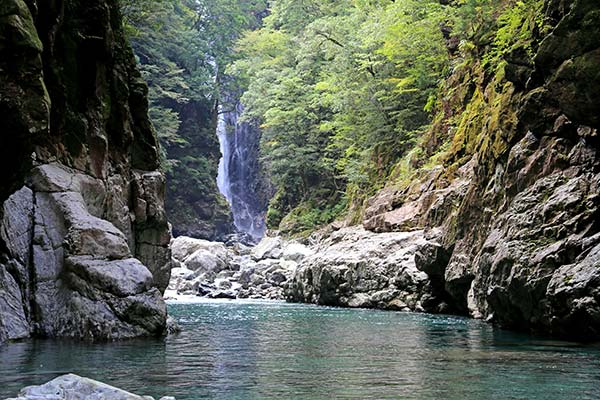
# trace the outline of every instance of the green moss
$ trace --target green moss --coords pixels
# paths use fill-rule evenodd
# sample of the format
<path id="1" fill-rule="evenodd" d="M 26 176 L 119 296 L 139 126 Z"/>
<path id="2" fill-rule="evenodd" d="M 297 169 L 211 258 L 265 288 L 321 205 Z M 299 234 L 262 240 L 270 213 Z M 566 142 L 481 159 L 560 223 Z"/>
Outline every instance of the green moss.
<path id="1" fill-rule="evenodd" d="M 10 32 L 12 45 L 16 47 L 31 48 L 39 52 L 43 51 L 43 46 L 41 41 L 38 36 L 30 11 L 24 1 L 20 0 L 4 0 L 0 6 L 0 24 L 5 32 Z"/>
<path id="2" fill-rule="evenodd" d="M 573 281 L 574 277 L 573 275 L 567 275 L 563 278 L 563 282 L 568 285 Z"/>
<path id="3" fill-rule="evenodd" d="M 346 203 L 342 201 L 336 204 L 317 204 L 310 202 L 304 202 L 295 208 L 282 219 L 279 225 L 280 231 L 286 235 L 306 235 L 318 228 L 332 222 L 341 215 L 346 209 Z"/>

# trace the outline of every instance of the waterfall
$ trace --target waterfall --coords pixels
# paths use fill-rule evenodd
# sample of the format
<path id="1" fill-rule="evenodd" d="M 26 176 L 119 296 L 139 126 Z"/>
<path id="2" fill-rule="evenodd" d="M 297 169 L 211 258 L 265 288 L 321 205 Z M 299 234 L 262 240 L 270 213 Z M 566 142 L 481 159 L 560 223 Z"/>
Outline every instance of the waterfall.
<path id="1" fill-rule="evenodd" d="M 226 118 L 225 114 L 220 112 L 218 117 L 217 132 L 222 157 L 219 162 L 217 180 L 217 185 L 220 193 L 224 195 L 230 205 L 231 205 L 231 187 L 229 177 L 229 168 L 231 156 L 230 155 L 230 141 L 229 139 L 230 135 L 228 132 Z"/>
<path id="2" fill-rule="evenodd" d="M 259 193 L 264 187 L 258 159 L 260 132 L 258 128 L 246 122 L 238 121 L 243 110 L 243 106 L 239 102 L 232 111 L 220 109 L 217 127 L 217 135 L 219 140 L 222 157 L 219 164 L 217 180 L 218 187 L 229 203 L 234 219 L 234 223 L 237 230 L 250 236 L 254 241 L 258 241 L 263 237 L 266 230 L 265 217 L 268 200 L 264 193 Z"/>

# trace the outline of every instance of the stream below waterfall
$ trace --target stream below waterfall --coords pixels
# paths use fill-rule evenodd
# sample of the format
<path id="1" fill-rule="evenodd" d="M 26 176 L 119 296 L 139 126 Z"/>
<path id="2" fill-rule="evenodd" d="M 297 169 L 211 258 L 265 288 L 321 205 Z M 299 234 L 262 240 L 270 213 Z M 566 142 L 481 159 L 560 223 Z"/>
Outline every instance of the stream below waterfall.
<path id="1" fill-rule="evenodd" d="M 273 302 L 208 301 L 210 302 L 169 304 L 170 313 L 181 323 L 183 333 L 160 340 L 136 340 L 113 343 L 92 343 L 48 340 L 29 340 L 0 346 L 0 398 L 15 395 L 21 387 L 45 382 L 61 374 L 72 372 L 135 392 L 154 396 L 171 395 L 179 399 L 525 399 L 532 400 L 600 399 L 600 347 L 533 339 L 528 336 L 496 329 L 482 322 L 456 317 L 381 311 L 340 309 Z"/>

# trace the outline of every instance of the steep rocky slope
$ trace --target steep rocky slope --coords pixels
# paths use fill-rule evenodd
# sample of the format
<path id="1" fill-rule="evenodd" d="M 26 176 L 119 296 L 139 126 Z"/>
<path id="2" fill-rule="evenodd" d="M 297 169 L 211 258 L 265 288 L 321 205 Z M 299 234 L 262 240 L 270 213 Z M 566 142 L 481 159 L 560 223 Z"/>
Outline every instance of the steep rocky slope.
<path id="1" fill-rule="evenodd" d="M 447 143 L 447 151 L 435 159 L 444 161 L 436 166 L 418 164 L 409 179 L 395 179 L 369 202 L 364 213 L 364 228 L 377 233 L 426 231 L 426 236 L 433 236 L 440 247 L 431 268 L 421 268 L 435 284 L 432 295 L 449 300 L 450 309 L 515 329 L 587 340 L 600 338 L 600 164 L 598 158 L 598 134 L 600 110 L 600 4 L 594 0 L 547 0 L 544 6 L 546 23 L 551 27 L 547 32 L 534 32 L 533 58 L 522 47 L 504 55 L 505 66 L 498 72 L 485 71 L 476 55 L 456 69 L 447 82 L 441 104 L 444 111 L 423 147 L 425 152 L 434 153 L 442 143 Z M 295 278 L 292 299 L 344 305 L 344 292 L 323 292 L 332 289 L 322 271 L 332 269 L 318 262 L 300 266 Z M 360 286 L 363 264 L 343 259 L 342 280 Z M 344 245 L 357 247 L 366 238 L 337 235 L 325 240 L 351 242 Z M 387 307 L 363 296 L 364 306 Z M 400 281 L 395 287 L 403 291 L 407 286 Z M 407 261 L 412 265 L 419 261 L 418 255 Z M 396 271 L 407 263 L 393 263 Z"/>
<path id="2" fill-rule="evenodd" d="M 0 161 L 2 168 L 0 201 L 0 340 L 37 336 L 105 339 L 161 334 L 166 328 L 166 308 L 160 292 L 166 288 L 170 274 L 170 235 L 164 209 L 164 176 L 159 172 L 157 142 L 147 115 L 147 88 L 136 68 L 132 52 L 124 37 L 116 0 L 38 2 L 18 0 L 3 0 L 0 6 Z"/>

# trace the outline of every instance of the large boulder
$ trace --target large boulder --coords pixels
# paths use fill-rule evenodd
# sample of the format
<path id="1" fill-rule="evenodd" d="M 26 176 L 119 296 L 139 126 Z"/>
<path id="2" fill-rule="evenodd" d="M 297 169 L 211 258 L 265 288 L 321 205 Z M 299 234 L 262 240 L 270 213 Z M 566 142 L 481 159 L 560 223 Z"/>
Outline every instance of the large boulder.
<path id="1" fill-rule="evenodd" d="M 254 247 L 251 253 L 252 258 L 257 261 L 270 258 L 273 259 L 280 258 L 283 253 L 283 246 L 284 240 L 280 237 L 265 237 Z"/>
<path id="2" fill-rule="evenodd" d="M 229 269 L 234 255 L 233 251 L 220 242 L 214 242 L 186 237 L 179 237 L 171 241 L 171 247 L 174 260 L 184 265 L 188 269 L 199 273 L 214 272 L 216 273 L 226 269 Z"/>
<path id="3" fill-rule="evenodd" d="M 4 204 L 0 233 L 10 254 L 8 260 L 0 265 L 0 307 L 3 311 L 0 317 L 0 338 L 17 339 L 35 334 L 51 337 L 78 337 L 94 339 L 110 339 L 163 334 L 166 326 L 166 308 L 153 273 L 135 257 L 129 246 L 131 239 L 108 220 L 102 218 L 102 205 L 107 197 L 106 187 L 102 181 L 59 164 L 46 164 L 35 168 L 30 175 L 29 186 L 17 191 Z"/>
<path id="4" fill-rule="evenodd" d="M 327 305 L 392 309 L 400 308 L 421 311 L 425 310 L 434 311 L 444 307 L 443 297 L 435 293 L 428 275 L 417 268 L 415 254 L 430 244 L 423 231 L 376 234 L 365 230 L 360 226 L 338 230 L 323 240 L 316 248 L 315 254 L 305 259 L 299 264 L 287 293 L 289 300 Z"/>
<path id="5" fill-rule="evenodd" d="M 139 396 L 94 380 L 82 377 L 72 374 L 68 374 L 56 378 L 40 386 L 32 386 L 26 387 L 21 390 L 16 398 L 11 398 L 6 400 L 111 400 L 152 400 L 153 398 L 149 396 Z M 176 400 L 172 397 L 164 397 L 160 400 Z"/>

